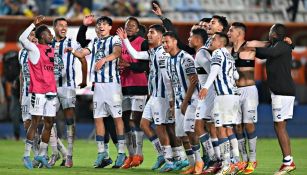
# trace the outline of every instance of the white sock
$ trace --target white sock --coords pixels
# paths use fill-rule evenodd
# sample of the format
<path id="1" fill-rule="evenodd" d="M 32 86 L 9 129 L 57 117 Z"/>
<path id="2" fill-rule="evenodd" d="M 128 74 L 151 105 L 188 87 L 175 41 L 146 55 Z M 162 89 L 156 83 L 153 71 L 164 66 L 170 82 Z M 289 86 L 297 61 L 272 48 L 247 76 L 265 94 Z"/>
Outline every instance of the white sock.
<path id="1" fill-rule="evenodd" d="M 34 156 L 37 156 L 38 154 L 39 146 L 40 136 L 36 130 L 33 142 L 32 150 L 34 154 Z"/>
<path id="2" fill-rule="evenodd" d="M 98 135 L 96 135 L 96 141 L 97 145 L 98 153 L 102 153 L 105 152 L 104 136 Z"/>
<path id="3" fill-rule="evenodd" d="M 249 161 L 251 162 L 255 162 L 256 160 L 256 148 L 257 136 L 251 139 L 248 139 L 249 145 Z"/>
<path id="4" fill-rule="evenodd" d="M 221 157 L 223 161 L 224 166 L 225 165 L 229 165 L 230 163 L 230 143 L 228 139 L 229 138 L 223 138 L 218 142 L 220 142 L 219 145 L 221 152 Z"/>
<path id="5" fill-rule="evenodd" d="M 144 132 L 142 131 L 135 131 L 136 141 L 136 153 L 137 155 L 141 155 L 142 157 L 143 153 L 142 151 L 143 145 L 143 140 Z"/>
<path id="6" fill-rule="evenodd" d="M 172 147 L 173 157 L 173 159 L 179 161 L 177 160 L 181 160 L 180 153 L 181 152 L 177 150 L 181 148 L 177 147 Z"/>
<path id="7" fill-rule="evenodd" d="M 127 146 L 129 156 L 131 156 L 135 155 L 135 150 L 133 140 L 134 140 L 133 137 L 134 133 L 131 131 L 127 132 L 129 133 L 125 133 L 125 139 Z"/>
<path id="8" fill-rule="evenodd" d="M 218 138 L 211 138 L 212 143 L 216 157 L 216 158 L 220 160 L 221 158 L 221 150 L 220 150 Z"/>
<path id="9" fill-rule="evenodd" d="M 167 146 L 163 146 L 164 150 L 164 157 L 166 162 L 168 163 L 172 163 L 172 157 L 173 159 L 172 154 L 172 149 L 170 145 L 165 145 Z"/>
<path id="10" fill-rule="evenodd" d="M 291 165 L 293 161 L 293 157 L 289 155 L 285 157 L 284 156 L 283 163 L 285 165 L 290 166 Z"/>
<path id="11" fill-rule="evenodd" d="M 155 149 L 158 154 L 159 155 L 157 156 L 164 155 L 163 150 L 163 149 L 159 140 L 157 136 L 153 136 L 149 138 L 149 139 L 153 145 Z"/>
<path id="12" fill-rule="evenodd" d="M 191 145 L 193 151 L 195 156 L 195 161 L 198 162 L 202 162 L 203 161 L 201 157 L 200 149 L 200 145 L 198 144 L 196 145 Z"/>
<path id="13" fill-rule="evenodd" d="M 60 139 L 59 137 L 57 140 L 57 145 L 58 149 L 62 155 L 63 159 L 66 159 L 67 153 L 67 149 L 66 148 Z"/>
<path id="14" fill-rule="evenodd" d="M 57 137 L 56 124 L 54 123 L 52 128 L 51 131 L 49 142 L 49 143 L 51 147 L 52 153 L 53 155 L 57 155 L 58 154 L 57 141 Z"/>
<path id="15" fill-rule="evenodd" d="M 74 125 L 67 125 L 67 134 L 68 150 L 67 155 L 72 156 L 73 152 L 73 147 L 74 131 Z"/>
<path id="16" fill-rule="evenodd" d="M 192 149 L 187 149 L 189 150 L 185 150 L 185 152 L 189 161 L 189 165 L 193 167 L 194 165 L 195 167 L 195 157 L 194 153 Z"/>
<path id="17" fill-rule="evenodd" d="M 216 155 L 215 154 L 214 148 L 213 147 L 212 142 L 208 133 L 204 133 L 206 134 L 201 135 L 199 138 L 200 141 L 203 146 L 204 150 L 205 148 L 206 155 L 207 153 L 211 161 L 216 161 L 217 159 Z"/>
<path id="18" fill-rule="evenodd" d="M 117 135 L 118 143 L 118 153 L 123 153 L 124 155 L 125 151 L 125 146 L 126 142 L 125 144 L 125 139 L 124 135 Z"/>
<path id="19" fill-rule="evenodd" d="M 48 144 L 43 142 L 40 142 L 39 155 L 39 156 L 43 156 L 47 155 L 47 150 Z"/>
<path id="20" fill-rule="evenodd" d="M 33 145 L 33 141 L 27 139 L 25 143 L 24 157 L 30 156 L 30 152 Z"/>
<path id="21" fill-rule="evenodd" d="M 248 158 L 246 147 L 246 145 L 245 138 L 240 138 L 242 139 L 238 139 L 238 145 L 239 151 L 241 155 L 242 159 L 242 161 L 246 162 L 249 161 Z"/>
<path id="22" fill-rule="evenodd" d="M 236 137 L 235 134 L 233 134 L 228 137 L 228 138 L 230 142 L 231 148 L 230 146 L 232 154 L 235 161 L 234 163 L 236 163 L 240 161 L 240 155 L 238 146 L 238 142 Z"/>

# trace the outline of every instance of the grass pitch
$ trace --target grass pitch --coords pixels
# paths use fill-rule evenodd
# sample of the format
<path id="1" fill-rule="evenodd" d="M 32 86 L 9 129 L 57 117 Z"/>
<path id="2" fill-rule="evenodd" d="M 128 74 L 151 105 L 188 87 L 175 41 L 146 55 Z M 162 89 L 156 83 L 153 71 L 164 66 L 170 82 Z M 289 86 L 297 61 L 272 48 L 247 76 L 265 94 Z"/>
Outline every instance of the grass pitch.
<path id="1" fill-rule="evenodd" d="M 94 169 L 92 165 L 96 158 L 97 152 L 97 147 L 95 141 L 77 140 L 74 147 L 74 166 L 71 168 L 64 168 L 59 166 L 60 161 L 51 169 L 38 169 L 28 170 L 24 168 L 22 161 L 24 146 L 23 141 L 4 140 L 0 140 L 0 175 L 14 174 L 19 175 L 25 174 L 28 175 L 43 174 L 62 175 L 75 174 L 79 175 L 83 174 L 116 175 L 145 175 L 160 174 L 157 172 L 151 171 L 150 169 L 156 159 L 156 154 L 151 144 L 147 139 L 144 143 L 144 163 L 139 167 L 127 170 L 117 169 L 113 169 L 109 166 L 103 169 Z M 256 170 L 253 174 L 256 175 L 271 175 L 280 167 L 282 158 L 277 139 L 258 139 L 257 146 L 257 154 L 258 166 Z M 292 150 L 297 169 L 297 170 L 290 174 L 297 175 L 307 175 L 307 139 L 292 139 L 291 142 Z M 111 156 L 114 162 L 116 156 L 114 146 L 111 146 Z M 179 174 L 178 170 L 177 172 L 162 173 L 165 174 Z"/>

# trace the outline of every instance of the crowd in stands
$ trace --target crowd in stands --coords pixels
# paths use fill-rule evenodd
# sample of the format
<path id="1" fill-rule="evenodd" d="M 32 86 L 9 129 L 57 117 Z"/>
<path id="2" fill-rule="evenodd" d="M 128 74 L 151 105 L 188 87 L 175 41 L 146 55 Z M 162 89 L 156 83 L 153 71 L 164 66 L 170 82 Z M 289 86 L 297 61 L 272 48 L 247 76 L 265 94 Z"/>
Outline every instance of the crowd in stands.
<path id="1" fill-rule="evenodd" d="M 193 21 L 197 21 L 202 18 L 214 14 L 219 13 L 235 21 L 269 22 L 282 21 L 286 21 L 307 22 L 307 0 L 286 0 L 282 1 L 278 0 L 221 0 L 217 1 L 213 0 L 183 0 L 179 1 L 175 0 L 160 0 L 161 7 L 165 12 L 166 16 L 174 20 Z M 88 14 L 92 13 L 98 16 L 103 15 L 118 17 L 130 16 L 143 17 L 153 17 L 151 12 L 153 0 L 70 0 L 0 0 L 0 15 L 23 15 L 28 17 L 32 17 L 41 14 L 47 16 L 64 16 L 68 18 L 81 18 Z M 215 5 L 217 3 L 220 5 Z"/>

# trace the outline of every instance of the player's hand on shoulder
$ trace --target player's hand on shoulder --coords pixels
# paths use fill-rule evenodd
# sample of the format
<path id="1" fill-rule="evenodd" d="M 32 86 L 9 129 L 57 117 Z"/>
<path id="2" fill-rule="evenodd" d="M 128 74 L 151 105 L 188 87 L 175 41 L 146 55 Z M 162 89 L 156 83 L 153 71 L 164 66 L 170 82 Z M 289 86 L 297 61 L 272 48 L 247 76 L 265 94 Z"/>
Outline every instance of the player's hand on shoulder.
<path id="1" fill-rule="evenodd" d="M 127 38 L 127 34 L 124 30 L 124 29 L 120 27 L 119 29 L 118 27 L 116 34 L 117 32 L 117 35 L 121 38 L 119 39 L 123 40 Z"/>
<path id="2" fill-rule="evenodd" d="M 73 50 L 73 48 L 71 47 L 67 47 L 64 49 L 64 53 L 68 52 L 72 52 Z"/>
<path id="3" fill-rule="evenodd" d="M 36 16 L 34 20 L 34 25 L 36 26 L 42 22 L 45 18 L 45 16 L 41 15 L 37 16 Z"/>
<path id="4" fill-rule="evenodd" d="M 88 26 L 94 22 L 94 15 L 92 14 L 85 16 L 83 20 L 83 25 Z"/>

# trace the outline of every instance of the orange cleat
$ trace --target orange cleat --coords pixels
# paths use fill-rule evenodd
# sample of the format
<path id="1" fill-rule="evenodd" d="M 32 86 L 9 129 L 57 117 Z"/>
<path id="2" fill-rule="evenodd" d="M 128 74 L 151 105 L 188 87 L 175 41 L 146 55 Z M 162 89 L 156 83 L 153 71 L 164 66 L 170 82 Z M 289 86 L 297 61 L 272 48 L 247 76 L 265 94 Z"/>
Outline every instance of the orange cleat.
<path id="1" fill-rule="evenodd" d="M 124 164 L 120 167 L 123 169 L 127 169 L 131 168 L 131 165 L 130 165 L 133 159 L 132 155 L 131 157 L 130 155 L 124 162 Z"/>
<path id="2" fill-rule="evenodd" d="M 194 166 L 188 166 L 186 170 L 183 171 L 179 174 L 193 174 L 195 169 Z"/>
<path id="3" fill-rule="evenodd" d="M 196 161 L 195 164 L 195 169 L 194 174 L 202 174 L 204 166 L 204 162 L 202 161 Z"/>
<path id="4" fill-rule="evenodd" d="M 132 160 L 130 164 L 130 167 L 136 167 L 142 164 L 143 160 L 143 156 L 139 155 L 134 155 L 132 158 Z"/>

